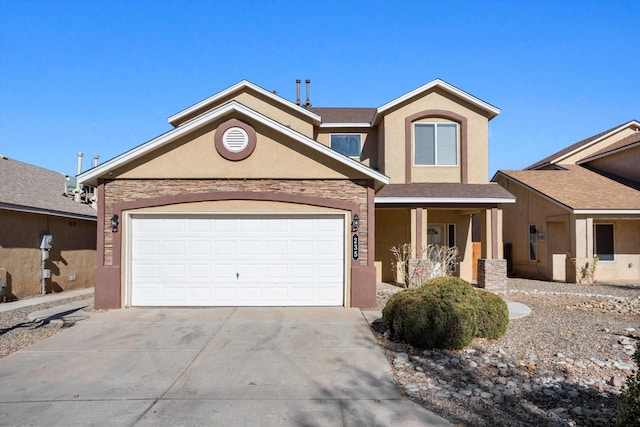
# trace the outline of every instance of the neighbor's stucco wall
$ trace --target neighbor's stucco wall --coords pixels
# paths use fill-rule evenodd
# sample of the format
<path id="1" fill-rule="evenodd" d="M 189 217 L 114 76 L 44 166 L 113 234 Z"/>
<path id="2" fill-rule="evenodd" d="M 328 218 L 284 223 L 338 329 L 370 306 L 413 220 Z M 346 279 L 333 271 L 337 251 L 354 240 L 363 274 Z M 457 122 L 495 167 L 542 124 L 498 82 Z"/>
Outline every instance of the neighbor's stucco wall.
<path id="1" fill-rule="evenodd" d="M 596 265 L 595 281 L 640 280 L 640 219 L 597 219 L 593 218 L 592 224 L 614 224 L 614 250 L 615 252 L 613 261 L 601 261 Z"/>
<path id="2" fill-rule="evenodd" d="M 531 191 L 519 184 L 500 176 L 496 181 L 516 197 L 516 203 L 502 205 L 503 219 L 502 235 L 504 244 L 511 244 L 512 256 L 513 274 L 534 278 L 549 280 L 553 279 L 552 264 L 552 255 L 548 250 L 551 246 L 557 253 L 569 253 L 575 255 L 575 228 L 570 227 L 571 220 L 569 211 Z M 529 261 L 529 225 L 535 225 L 538 233 L 545 237 L 536 240 L 537 261 Z M 549 233 L 547 223 L 567 223 L 561 235 L 556 234 L 559 228 L 553 227 L 554 233 Z"/>
<path id="3" fill-rule="evenodd" d="M 47 292 L 54 292 L 91 287 L 93 283 L 96 258 L 96 222 L 46 215 L 0 210 L 0 268 L 6 268 L 8 281 L 7 300 L 41 294 L 42 252 L 39 248 L 41 234 L 49 234 L 53 236 L 53 243 L 49 259 L 45 264 L 45 268 L 51 269 L 51 279 L 47 279 L 45 283 Z"/>
<path id="4" fill-rule="evenodd" d="M 627 128 L 607 137 L 592 145 L 568 156 L 560 161 L 559 164 L 574 164 L 578 161 L 587 157 L 609 146 L 622 139 L 635 133 L 634 129 Z"/>
<path id="5" fill-rule="evenodd" d="M 638 182 L 640 182 L 640 146 L 632 148 L 589 162 L 587 165 L 592 168 Z"/>
<path id="6" fill-rule="evenodd" d="M 405 118 L 422 111 L 433 110 L 444 110 L 464 116 L 467 120 L 467 130 L 468 142 L 467 146 L 468 176 L 468 183 L 486 183 L 488 179 L 488 119 L 482 112 L 471 105 L 440 90 L 435 89 L 430 91 L 418 98 L 409 101 L 385 115 L 383 119 L 384 125 L 384 138 L 386 142 L 383 152 L 384 158 L 384 173 L 391 178 L 391 183 L 405 183 Z M 412 182 L 461 182 L 462 169 L 459 155 L 459 164 L 455 167 L 427 166 L 413 166 L 413 156 L 411 156 L 411 170 Z M 435 117 L 426 117 L 419 120 L 426 122 L 443 121 Z M 459 126 L 459 148 L 461 130 Z"/>

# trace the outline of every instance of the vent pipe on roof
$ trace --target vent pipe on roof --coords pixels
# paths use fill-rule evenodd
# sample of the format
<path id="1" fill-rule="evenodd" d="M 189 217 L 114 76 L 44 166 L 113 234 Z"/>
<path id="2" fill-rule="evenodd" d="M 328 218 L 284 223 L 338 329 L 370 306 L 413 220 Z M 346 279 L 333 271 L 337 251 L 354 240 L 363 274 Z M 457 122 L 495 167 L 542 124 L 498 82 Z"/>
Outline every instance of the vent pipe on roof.
<path id="1" fill-rule="evenodd" d="M 310 80 L 308 79 L 305 80 L 306 86 L 306 97 L 305 108 L 309 107 L 312 105 L 310 101 Z"/>
<path id="2" fill-rule="evenodd" d="M 300 96 L 300 87 L 301 81 L 300 79 L 296 79 L 296 105 L 300 106 L 301 105 Z"/>
<path id="3" fill-rule="evenodd" d="M 97 208 L 98 188 L 95 188 L 92 196 L 90 199 L 92 208 L 97 209 Z M 99 155 L 95 154 L 93 157 L 93 167 L 97 167 L 98 163 Z"/>
<path id="4" fill-rule="evenodd" d="M 81 191 L 80 184 L 76 179 L 76 187 L 74 191 L 74 199 L 77 203 L 81 201 Z M 83 153 L 78 151 L 77 156 L 77 175 L 81 174 L 82 168 L 82 161 Z"/>

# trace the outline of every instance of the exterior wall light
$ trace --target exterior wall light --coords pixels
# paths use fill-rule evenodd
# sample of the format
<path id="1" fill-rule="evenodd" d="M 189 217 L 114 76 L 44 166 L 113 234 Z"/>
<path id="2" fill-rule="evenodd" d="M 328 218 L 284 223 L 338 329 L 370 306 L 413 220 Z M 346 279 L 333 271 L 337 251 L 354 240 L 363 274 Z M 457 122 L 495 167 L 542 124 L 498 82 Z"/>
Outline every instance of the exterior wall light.
<path id="1" fill-rule="evenodd" d="M 352 225 L 352 231 L 354 232 L 358 231 L 359 225 L 359 218 L 358 214 L 355 214 L 353 217 L 351 225 Z"/>
<path id="2" fill-rule="evenodd" d="M 118 231 L 119 221 L 119 216 L 116 214 L 114 214 L 111 219 L 112 232 L 116 232 Z"/>

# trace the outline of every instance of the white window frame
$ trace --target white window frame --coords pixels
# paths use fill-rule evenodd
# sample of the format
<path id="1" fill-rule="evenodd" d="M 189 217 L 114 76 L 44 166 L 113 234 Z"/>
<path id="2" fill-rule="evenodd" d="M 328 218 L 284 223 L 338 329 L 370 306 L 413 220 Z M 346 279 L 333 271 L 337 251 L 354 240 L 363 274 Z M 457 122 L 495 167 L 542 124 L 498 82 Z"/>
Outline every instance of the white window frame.
<path id="1" fill-rule="evenodd" d="M 599 262 L 616 262 L 615 251 L 615 246 L 616 248 L 615 239 L 615 223 L 593 223 L 593 255 L 594 259 L 597 255 L 599 258 Z M 612 234 L 611 238 L 612 242 L 612 259 L 604 259 L 599 256 L 601 255 L 597 253 L 597 235 L 596 230 L 597 226 L 601 226 L 604 225 L 610 225 L 612 230 Z M 604 254 L 607 255 L 609 254 Z"/>
<path id="2" fill-rule="evenodd" d="M 412 165 L 418 167 L 460 167 L 460 127 L 458 123 L 454 122 L 414 122 L 412 128 L 413 135 L 412 138 L 412 147 L 413 151 L 412 156 Z M 421 125 L 433 125 L 435 134 L 434 142 L 435 146 L 434 161 L 434 165 L 424 164 L 416 164 L 416 140 L 415 136 L 416 134 L 415 127 Z M 438 125 L 454 125 L 456 130 L 456 164 L 444 165 L 437 164 L 438 154 Z"/>
<path id="3" fill-rule="evenodd" d="M 362 139 L 362 134 L 358 133 L 333 133 L 329 134 L 329 146 L 335 151 L 339 153 L 349 157 L 353 159 L 360 159 L 362 155 L 362 148 L 363 144 Z M 341 152 L 334 148 L 333 148 L 332 144 L 332 140 L 333 136 L 355 136 L 359 137 L 360 141 L 359 144 L 358 155 L 354 156 L 348 155 Z"/>

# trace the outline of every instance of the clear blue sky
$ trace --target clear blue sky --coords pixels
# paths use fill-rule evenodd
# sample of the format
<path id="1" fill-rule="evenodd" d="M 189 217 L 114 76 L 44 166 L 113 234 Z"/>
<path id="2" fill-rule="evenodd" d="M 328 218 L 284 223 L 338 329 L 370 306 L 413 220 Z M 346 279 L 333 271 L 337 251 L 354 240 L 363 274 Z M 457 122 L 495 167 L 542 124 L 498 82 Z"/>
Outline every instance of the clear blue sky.
<path id="1" fill-rule="evenodd" d="M 520 169 L 572 143 L 633 119 L 640 119 L 640 34 L 638 23 L 640 0 L 622 1 L 286 1 L 38 0 L 0 0 L 0 155 L 69 174 L 75 174 L 77 151 L 85 152 L 84 169 L 89 168 L 94 153 L 103 162 L 169 130 L 169 116 L 245 78 L 288 99 L 295 100 L 295 78 L 311 79 L 311 102 L 318 107 L 377 107 L 438 77 L 503 110 L 490 124 L 490 176 L 498 169 Z"/>

